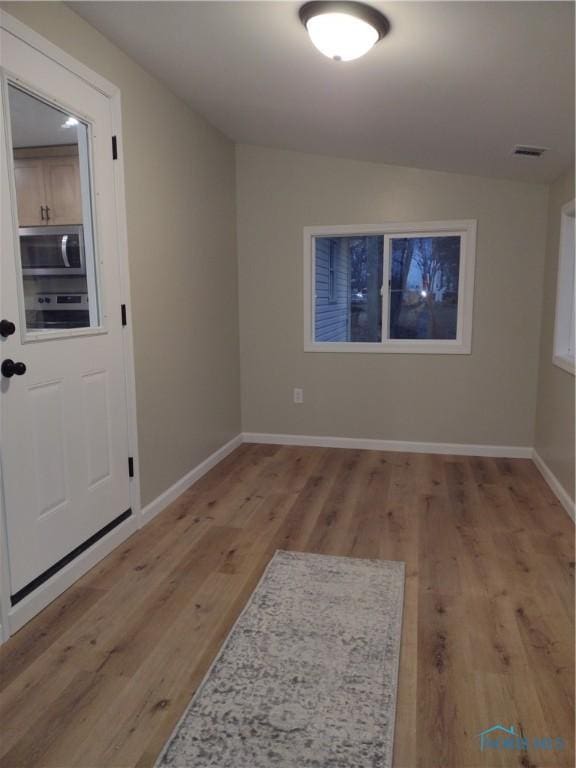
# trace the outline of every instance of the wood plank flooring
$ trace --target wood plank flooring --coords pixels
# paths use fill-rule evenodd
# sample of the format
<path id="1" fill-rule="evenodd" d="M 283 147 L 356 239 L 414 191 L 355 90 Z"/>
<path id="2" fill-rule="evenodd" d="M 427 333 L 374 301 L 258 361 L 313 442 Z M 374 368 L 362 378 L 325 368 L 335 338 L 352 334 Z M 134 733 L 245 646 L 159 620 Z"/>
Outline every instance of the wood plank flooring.
<path id="1" fill-rule="evenodd" d="M 238 449 L 146 527 L 140 530 L 0 648 L 0 767 L 151 767 L 276 548 L 404 561 L 407 569 L 394 761 L 396 768 L 483 768 L 487 766 L 574 766 L 574 531 L 572 523 L 530 461 L 329 449 L 245 445 Z M 530 738 L 563 737 L 565 750 L 480 751 L 477 733 L 499 722 Z"/>

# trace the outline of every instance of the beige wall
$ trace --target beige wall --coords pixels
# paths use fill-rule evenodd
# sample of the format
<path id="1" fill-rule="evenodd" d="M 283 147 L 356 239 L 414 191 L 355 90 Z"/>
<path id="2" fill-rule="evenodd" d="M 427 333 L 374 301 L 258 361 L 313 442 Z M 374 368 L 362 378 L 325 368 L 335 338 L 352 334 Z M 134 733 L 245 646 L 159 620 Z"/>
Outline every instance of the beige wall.
<path id="1" fill-rule="evenodd" d="M 523 446 L 533 445 L 544 252 L 548 190 L 545 186 L 396 167 L 245 146 L 237 147 L 237 188 L 243 429 L 252 432 L 291 433 L 404 440 Z M 478 238 L 472 355 L 463 356 L 303 353 L 303 278 L 302 230 L 305 225 L 380 223 L 387 220 L 407 221 L 477 218 Z M 292 404 L 292 387 L 304 386 L 304 405 Z"/>
<path id="2" fill-rule="evenodd" d="M 143 502 L 149 502 L 240 430 L 237 273 L 235 220 L 238 228 L 243 427 L 244 431 L 380 438 L 384 439 L 531 446 L 534 434 L 548 190 L 545 186 L 427 171 L 244 146 L 237 147 L 236 180 L 233 145 L 77 15 L 60 3 L 5 3 L 4 8 L 122 89 L 129 244 L 136 359 L 137 397 Z M 314 354 L 303 352 L 302 229 L 306 225 L 456 218 L 478 218 L 478 244 L 472 356 L 443 356 Z M 573 423 L 574 406 L 570 394 L 571 376 L 549 365 L 556 267 L 557 229 L 552 226 L 548 241 L 537 436 L 538 450 L 567 487 L 573 484 L 573 432 L 564 425 Z M 556 217 L 570 180 L 553 186 L 551 219 Z M 304 405 L 292 405 L 292 387 L 305 387 Z"/>
<path id="3" fill-rule="evenodd" d="M 536 420 L 535 448 L 570 496 L 574 500 L 575 470 L 575 377 L 552 363 L 552 358 L 560 227 L 561 207 L 574 198 L 574 172 L 572 171 L 556 181 L 551 187 L 549 206 L 544 289 L 538 394 Z"/>
<path id="4" fill-rule="evenodd" d="M 143 504 L 151 501 L 240 430 L 234 146 L 75 13 L 60 3 L 5 3 L 4 9 L 121 88 L 130 268 L 134 330 L 141 483 Z"/>

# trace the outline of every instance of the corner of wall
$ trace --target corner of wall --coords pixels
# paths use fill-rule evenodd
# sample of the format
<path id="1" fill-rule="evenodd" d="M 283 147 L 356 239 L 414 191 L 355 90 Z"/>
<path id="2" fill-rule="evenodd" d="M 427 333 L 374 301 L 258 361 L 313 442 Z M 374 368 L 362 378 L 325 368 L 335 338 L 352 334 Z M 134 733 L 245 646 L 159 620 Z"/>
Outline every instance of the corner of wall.
<path id="1" fill-rule="evenodd" d="M 538 314 L 538 337 L 539 341 L 538 345 L 537 372 L 535 384 L 535 404 L 533 418 L 533 435 L 532 444 L 536 450 L 538 418 L 541 386 L 541 371 L 544 354 L 543 347 L 545 335 L 544 324 L 544 313 L 546 301 L 546 280 L 549 232 L 551 224 L 551 196 L 553 181 L 546 186 L 546 217 L 541 270 L 541 287 L 539 299 Z"/>
<path id="2" fill-rule="evenodd" d="M 547 225 L 540 316 L 540 335 L 536 403 L 534 423 L 534 447 L 535 461 L 553 489 L 558 494 L 558 489 L 574 503 L 575 469 L 574 445 L 575 441 L 574 424 L 575 381 L 573 376 L 552 363 L 559 248 L 560 214 L 562 206 L 574 198 L 575 192 L 574 168 L 567 171 L 549 185 L 548 198 Z"/>

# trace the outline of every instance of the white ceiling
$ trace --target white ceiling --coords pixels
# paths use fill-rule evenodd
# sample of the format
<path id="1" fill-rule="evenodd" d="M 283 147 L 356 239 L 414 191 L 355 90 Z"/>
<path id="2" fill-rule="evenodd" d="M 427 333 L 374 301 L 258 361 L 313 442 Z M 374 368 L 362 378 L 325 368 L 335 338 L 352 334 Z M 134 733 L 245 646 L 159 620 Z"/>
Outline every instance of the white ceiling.
<path id="1" fill-rule="evenodd" d="M 78 142 L 76 128 L 64 125 L 69 115 L 10 85 L 9 90 L 9 97 L 12 143 L 15 148 L 74 144 Z"/>
<path id="2" fill-rule="evenodd" d="M 389 17 L 393 30 L 365 58 L 345 63 L 328 60 L 313 47 L 297 16 L 299 2 L 230 2 L 83 2 L 69 5 L 234 141 L 403 165 L 526 180 L 552 181 L 573 162 L 574 130 L 574 4 L 570 2 L 373 2 Z M 512 157 L 511 150 L 515 144 L 532 144 L 551 148 L 541 159 Z"/>

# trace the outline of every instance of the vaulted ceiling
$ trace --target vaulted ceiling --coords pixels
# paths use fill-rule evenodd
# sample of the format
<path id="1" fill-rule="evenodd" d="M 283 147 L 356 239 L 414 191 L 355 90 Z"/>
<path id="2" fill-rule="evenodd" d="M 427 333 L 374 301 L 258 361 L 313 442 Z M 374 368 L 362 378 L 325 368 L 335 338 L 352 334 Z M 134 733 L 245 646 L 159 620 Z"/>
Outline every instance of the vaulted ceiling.
<path id="1" fill-rule="evenodd" d="M 574 3 L 565 2 L 372 2 L 391 19 L 392 32 L 363 58 L 345 63 L 325 59 L 312 45 L 298 18 L 299 3 L 267 1 L 257 2 L 71 2 L 73 8 L 230 138 L 239 142 L 419 167 L 544 182 L 553 180 L 573 162 L 574 132 Z M 541 159 L 515 157 L 510 153 L 516 143 L 549 147 Z"/>

